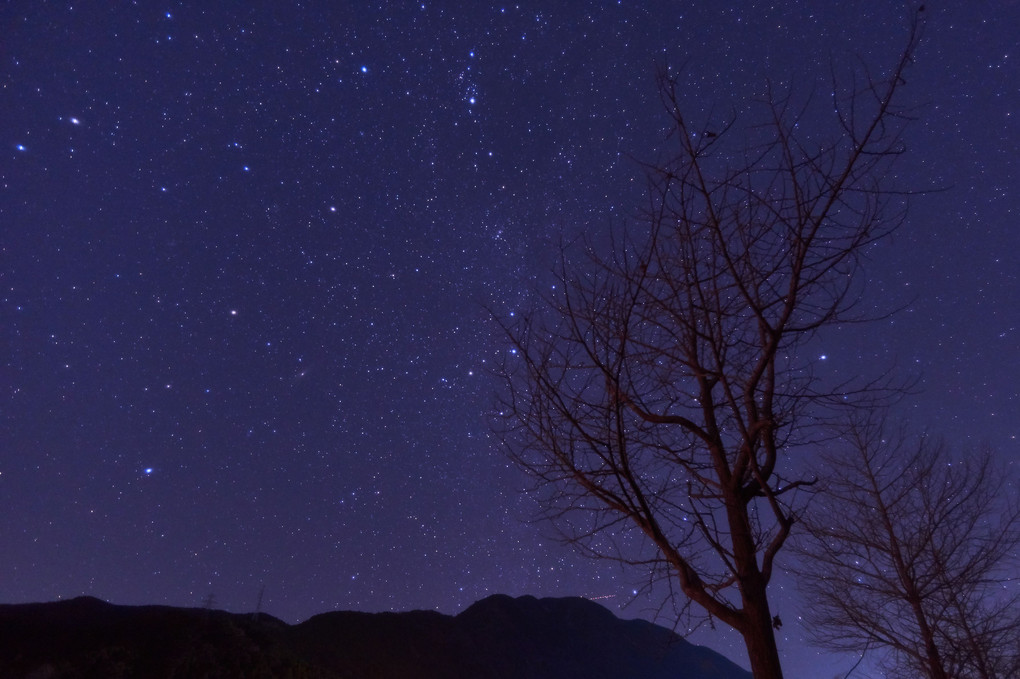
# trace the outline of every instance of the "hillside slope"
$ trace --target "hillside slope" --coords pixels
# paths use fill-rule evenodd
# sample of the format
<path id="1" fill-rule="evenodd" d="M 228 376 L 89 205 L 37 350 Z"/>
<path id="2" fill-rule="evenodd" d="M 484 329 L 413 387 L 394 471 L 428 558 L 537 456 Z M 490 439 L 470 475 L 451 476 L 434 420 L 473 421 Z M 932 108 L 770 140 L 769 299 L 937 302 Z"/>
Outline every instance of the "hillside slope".
<path id="1" fill-rule="evenodd" d="M 46 679 L 223 677 L 313 679 L 492 679 L 749 679 L 750 675 L 714 651 L 688 643 L 669 630 L 645 621 L 622 621 L 600 605 L 581 598 L 543 599 L 497 595 L 484 599 L 454 617 L 426 611 L 396 613 L 331 612 L 292 626 L 265 614 L 254 616 L 216 611 L 155 606 L 132 607 L 112 605 L 90 597 L 44 604 L 0 605 L 0 677 Z"/>

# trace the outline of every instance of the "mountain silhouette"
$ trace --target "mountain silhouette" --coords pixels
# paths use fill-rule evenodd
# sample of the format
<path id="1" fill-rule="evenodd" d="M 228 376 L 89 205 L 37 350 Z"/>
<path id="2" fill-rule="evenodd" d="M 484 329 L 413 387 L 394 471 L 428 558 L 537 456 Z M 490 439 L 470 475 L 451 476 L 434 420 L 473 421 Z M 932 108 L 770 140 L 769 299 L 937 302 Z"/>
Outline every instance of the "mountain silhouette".
<path id="1" fill-rule="evenodd" d="M 0 677 L 29 679 L 156 678 L 237 677 L 307 679 L 667 679 L 750 679 L 750 674 L 710 649 L 690 644 L 670 630 L 643 620 L 622 621 L 602 606 L 582 598 L 542 598 L 495 595 L 478 602 L 454 617 L 424 610 L 399 613 L 330 612 L 293 626 L 268 615 L 236 614 L 212 610 L 158 606 L 118 606 L 89 597 L 51 603 L 0 605 Z"/>

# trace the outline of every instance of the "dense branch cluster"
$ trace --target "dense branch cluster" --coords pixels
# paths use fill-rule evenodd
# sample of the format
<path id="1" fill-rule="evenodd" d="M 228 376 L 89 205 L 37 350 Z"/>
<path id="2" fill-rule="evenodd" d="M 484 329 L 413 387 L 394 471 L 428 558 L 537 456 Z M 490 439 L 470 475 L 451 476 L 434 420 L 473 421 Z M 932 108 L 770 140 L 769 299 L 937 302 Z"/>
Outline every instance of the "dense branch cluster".
<path id="1" fill-rule="evenodd" d="M 858 422 L 850 429 L 845 448 L 827 458 L 826 493 L 804 522 L 811 538 L 799 546 L 805 557 L 798 577 L 812 605 L 806 615 L 816 639 L 828 647 L 849 652 L 871 647 L 891 651 L 889 666 L 931 679 L 1016 677 L 1020 671 L 1020 590 L 1010 580 L 1020 565 L 1016 551 L 1020 543 L 1020 506 L 1005 493 L 1007 477 L 994 467 L 986 450 L 954 458 L 941 442 L 922 435 L 915 443 L 875 420 Z"/>

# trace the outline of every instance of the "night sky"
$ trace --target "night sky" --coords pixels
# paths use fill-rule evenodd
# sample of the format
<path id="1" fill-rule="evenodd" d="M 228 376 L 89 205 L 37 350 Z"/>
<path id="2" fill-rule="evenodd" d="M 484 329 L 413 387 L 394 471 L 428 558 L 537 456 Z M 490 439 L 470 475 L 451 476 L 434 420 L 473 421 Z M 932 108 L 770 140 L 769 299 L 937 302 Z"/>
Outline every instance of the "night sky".
<path id="1" fill-rule="evenodd" d="M 765 80 L 824 101 L 830 67 L 887 69 L 905 42 L 911 9 L 898 1 L 454 3 L 259 2 L 3 3 L 0 15 L 0 602 L 28 602 L 89 594 L 121 604 L 212 605 L 234 611 L 261 609 L 293 623 L 329 609 L 458 611 L 491 593 L 594 597 L 625 617 L 648 616 L 658 600 L 632 596 L 643 575 L 582 558 L 547 537 L 522 489 L 527 482 L 505 459 L 488 427 L 496 380 L 490 372 L 509 349 L 485 308 L 505 314 L 526 308 L 549 280 L 559 238 L 598 234 L 636 214 L 645 194 L 639 160 L 655 160 L 667 128 L 653 80 L 657 64 L 685 65 L 687 112 L 698 120 L 745 106 Z M 1020 431 L 1020 223 L 1020 4 L 1015 0 L 927 3 L 925 37 L 902 94 L 919 108 L 896 179 L 902 187 L 947 189 L 913 199 L 903 230 L 871 252 L 869 304 L 908 303 L 892 320 L 823 336 L 825 361 L 835 370 L 866 372 L 890 366 L 920 378 L 920 393 L 906 401 L 905 416 L 963 448 L 987 444 L 1013 465 Z M 780 643 L 790 677 L 815 676 L 821 656 L 803 648 L 793 593 L 780 581 L 774 606 L 787 622 Z M 726 637 L 698 636 L 739 662 L 743 650 Z"/>

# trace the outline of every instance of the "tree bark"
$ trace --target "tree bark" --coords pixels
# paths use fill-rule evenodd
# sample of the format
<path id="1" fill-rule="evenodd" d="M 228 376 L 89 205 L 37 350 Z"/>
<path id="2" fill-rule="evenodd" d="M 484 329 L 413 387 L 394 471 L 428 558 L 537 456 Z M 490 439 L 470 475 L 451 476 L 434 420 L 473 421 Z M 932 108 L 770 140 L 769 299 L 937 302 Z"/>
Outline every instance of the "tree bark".
<path id="1" fill-rule="evenodd" d="M 752 674 L 755 679 L 779 679 L 783 677 L 773 624 L 773 619 L 766 594 L 764 580 L 759 574 L 744 583 L 742 590 L 743 607 L 747 625 L 742 633 L 746 649 L 748 653 Z"/>
<path id="2" fill-rule="evenodd" d="M 940 653 L 934 637 L 934 633 L 929 624 L 919 599 L 916 595 L 912 595 L 910 603 L 916 619 L 925 648 L 925 654 L 931 679 L 950 679 L 944 667 Z"/>
<path id="3" fill-rule="evenodd" d="M 728 520 L 731 530 L 741 598 L 742 629 L 738 628 L 744 639 L 754 679 L 782 679 L 782 670 L 775 637 L 775 631 L 767 594 L 768 578 L 759 568 L 756 545 L 746 504 L 737 491 L 728 500 Z"/>

